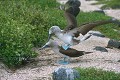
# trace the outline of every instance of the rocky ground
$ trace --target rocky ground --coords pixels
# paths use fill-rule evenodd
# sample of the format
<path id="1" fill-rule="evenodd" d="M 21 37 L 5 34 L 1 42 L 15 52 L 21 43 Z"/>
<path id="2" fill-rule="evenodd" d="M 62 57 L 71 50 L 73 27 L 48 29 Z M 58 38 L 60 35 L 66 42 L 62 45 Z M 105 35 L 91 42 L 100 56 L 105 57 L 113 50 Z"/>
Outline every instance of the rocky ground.
<path id="1" fill-rule="evenodd" d="M 87 54 L 77 58 L 72 58 L 70 62 L 70 64 L 66 65 L 61 65 L 56 63 L 57 61 L 58 60 L 63 59 L 60 56 L 55 53 L 50 49 L 47 49 L 39 51 L 39 50 L 35 48 L 34 50 L 39 53 L 40 53 L 36 60 L 36 62 L 34 62 L 14 71 L 12 71 L 8 69 L 1 63 L 0 64 L 0 80 L 52 80 L 51 75 L 53 74 L 51 74 L 54 70 L 55 68 L 62 67 L 67 67 L 71 68 L 76 67 L 83 67 L 81 68 L 94 67 L 100 69 L 112 71 L 119 72 L 120 74 L 120 61 L 119 63 L 120 57 L 120 50 L 119 50 L 115 48 L 112 49 L 106 48 L 108 51 L 109 52 L 104 52 L 93 50 L 96 46 L 106 47 L 109 40 L 109 38 L 93 36 L 92 37 L 85 41 L 77 45 L 76 45 L 72 47 L 78 50 L 82 50 L 92 52 L 94 53 Z M 93 1 L 89 1 L 81 0 L 81 4 L 82 4 L 80 8 L 84 11 L 91 11 L 100 9 L 99 7 L 101 6 L 92 5 L 90 4 L 94 2 Z M 116 18 L 120 19 L 120 10 L 115 11 L 111 10 L 105 10 L 105 13 L 110 16 L 112 16 Z M 60 0 L 62 1 L 64 0 Z"/>

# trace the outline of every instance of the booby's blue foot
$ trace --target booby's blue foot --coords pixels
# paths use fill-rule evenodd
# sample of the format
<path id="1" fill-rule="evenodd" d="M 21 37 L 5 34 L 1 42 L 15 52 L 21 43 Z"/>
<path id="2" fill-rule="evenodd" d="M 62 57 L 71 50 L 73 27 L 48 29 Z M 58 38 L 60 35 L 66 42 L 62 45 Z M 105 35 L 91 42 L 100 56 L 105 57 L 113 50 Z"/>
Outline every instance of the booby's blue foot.
<path id="1" fill-rule="evenodd" d="M 59 60 L 58 63 L 64 65 L 66 65 L 70 63 L 70 61 L 68 57 L 64 57 L 64 59 L 63 60 Z M 67 62 L 66 60 L 67 58 Z"/>
<path id="2" fill-rule="evenodd" d="M 66 65 L 70 63 L 68 61 L 60 60 L 56 63 L 64 65 Z"/>

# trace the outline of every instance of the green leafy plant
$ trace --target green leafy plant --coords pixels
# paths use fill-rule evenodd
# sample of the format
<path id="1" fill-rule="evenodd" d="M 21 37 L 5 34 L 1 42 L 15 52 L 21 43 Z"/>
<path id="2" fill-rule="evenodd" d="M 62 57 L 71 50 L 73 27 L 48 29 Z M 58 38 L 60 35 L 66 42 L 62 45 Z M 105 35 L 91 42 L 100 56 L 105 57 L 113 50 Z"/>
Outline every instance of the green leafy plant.
<path id="1" fill-rule="evenodd" d="M 106 0 L 97 0 L 98 2 L 94 4 L 103 4 L 102 8 L 101 6 L 102 9 L 109 8 L 116 9 L 120 9 L 120 5 L 119 0 L 108 0 L 110 1 Z"/>
<path id="2" fill-rule="evenodd" d="M 77 68 L 78 72 L 79 70 L 80 75 L 80 79 L 76 79 L 79 80 L 119 80 L 120 78 L 120 74 L 118 73 L 117 73 L 110 71 L 104 71 L 100 69 L 90 68 Z"/>
<path id="3" fill-rule="evenodd" d="M 2 21 L 4 19 L 4 23 L 1 23 L 0 28 L 1 28 L 0 33 L 1 36 L 0 41 L 1 44 L 0 49 L 1 47 L 0 52 L 0 56 L 5 64 L 11 67 L 15 67 L 19 65 L 24 64 L 22 62 L 32 57 L 36 56 L 35 51 L 34 53 L 31 49 L 33 46 L 33 44 L 31 43 L 34 37 L 35 36 L 31 35 L 31 32 L 32 28 L 29 28 L 32 26 L 28 25 L 20 24 L 15 21 L 8 18 L 6 18 L 6 19 L 1 17 Z"/>
<path id="4" fill-rule="evenodd" d="M 18 1 L 14 0 L 12 1 L 0 1 L 0 11 L 1 9 L 0 18 L 0 37 L 1 35 L 0 42 L 0 60 L 2 60 L 8 67 L 13 68 L 20 66 L 25 63 L 30 59 L 37 56 L 37 53 L 36 53 L 31 49 L 35 46 L 42 46 L 46 40 L 47 38 L 47 31 L 52 24 L 49 24 L 51 18 L 50 17 L 48 12 L 46 11 L 49 10 L 51 8 L 55 7 L 57 3 L 56 2 L 55 0 L 52 0 L 52 2 L 48 0 L 34 0 L 36 1 L 30 0 L 21 1 L 17 0 Z"/>

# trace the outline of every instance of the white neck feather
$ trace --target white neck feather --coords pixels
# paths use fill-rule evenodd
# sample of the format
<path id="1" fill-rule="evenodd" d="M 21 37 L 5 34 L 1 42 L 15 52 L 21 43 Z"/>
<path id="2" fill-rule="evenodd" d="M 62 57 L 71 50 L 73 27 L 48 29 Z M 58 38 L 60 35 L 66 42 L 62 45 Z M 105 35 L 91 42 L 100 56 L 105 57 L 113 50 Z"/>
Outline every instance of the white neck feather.
<path id="1" fill-rule="evenodd" d="M 59 46 L 55 46 L 51 48 L 53 49 L 52 50 L 56 53 L 62 57 L 65 56 L 59 52 Z"/>

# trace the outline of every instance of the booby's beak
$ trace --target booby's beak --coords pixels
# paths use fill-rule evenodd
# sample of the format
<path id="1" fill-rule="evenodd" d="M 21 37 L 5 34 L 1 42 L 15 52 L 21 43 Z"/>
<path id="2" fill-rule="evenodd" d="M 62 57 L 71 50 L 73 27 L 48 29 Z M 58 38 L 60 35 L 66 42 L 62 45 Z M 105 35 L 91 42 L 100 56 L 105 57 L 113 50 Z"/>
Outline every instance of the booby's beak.
<path id="1" fill-rule="evenodd" d="M 38 50 L 46 49 L 44 48 L 49 48 L 50 46 L 46 44 L 43 46 Z"/>
<path id="2" fill-rule="evenodd" d="M 52 30 L 49 30 L 48 39 L 48 43 L 51 38 L 53 34 Z"/>
<path id="3" fill-rule="evenodd" d="M 42 48 L 42 49 L 51 47 L 48 45 L 44 45 Z"/>
<path id="4" fill-rule="evenodd" d="M 40 50 L 47 48 L 51 47 L 50 46 L 50 43 L 48 41 L 45 45 L 40 48 Z"/>
<path id="5" fill-rule="evenodd" d="M 52 34 L 49 34 L 48 37 L 48 42 L 52 36 Z"/>

